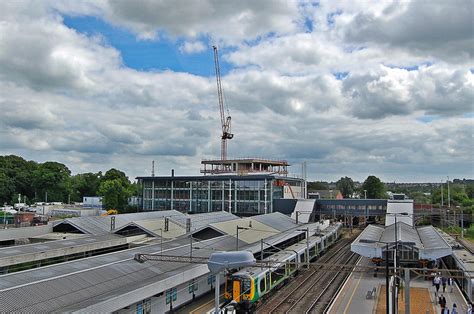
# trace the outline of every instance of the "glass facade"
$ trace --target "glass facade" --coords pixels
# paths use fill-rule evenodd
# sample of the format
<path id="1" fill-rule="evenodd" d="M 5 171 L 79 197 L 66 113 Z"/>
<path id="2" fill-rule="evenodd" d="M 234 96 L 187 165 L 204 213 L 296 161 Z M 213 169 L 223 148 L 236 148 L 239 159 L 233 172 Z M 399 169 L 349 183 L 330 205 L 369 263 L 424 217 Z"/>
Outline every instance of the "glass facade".
<path id="1" fill-rule="evenodd" d="M 274 199 L 284 198 L 284 187 L 279 185 L 275 178 L 270 176 L 257 178 L 249 176 L 238 176 L 219 179 L 215 177 L 205 177 L 162 177 L 156 178 L 152 177 L 138 178 L 142 186 L 143 204 L 143 210 L 165 210 L 174 209 L 182 212 L 199 213 L 225 210 L 233 213 L 244 214 L 260 214 L 272 212 Z M 300 188 L 302 184 L 300 179 L 285 180 L 289 185 Z"/>

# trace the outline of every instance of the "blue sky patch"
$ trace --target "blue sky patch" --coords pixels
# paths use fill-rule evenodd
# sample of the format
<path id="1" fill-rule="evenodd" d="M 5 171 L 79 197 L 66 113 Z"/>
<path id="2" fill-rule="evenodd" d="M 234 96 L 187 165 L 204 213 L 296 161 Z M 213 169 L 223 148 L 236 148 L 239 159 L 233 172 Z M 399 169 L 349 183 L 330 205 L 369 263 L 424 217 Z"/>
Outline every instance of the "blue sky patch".
<path id="1" fill-rule="evenodd" d="M 428 61 L 420 64 L 408 66 L 401 66 L 388 64 L 384 64 L 384 66 L 394 69 L 404 69 L 408 71 L 414 71 L 418 70 L 421 66 L 429 66 L 433 65 L 433 62 Z"/>
<path id="2" fill-rule="evenodd" d="M 335 72 L 337 73 L 333 73 L 334 77 L 338 80 L 344 80 L 349 74 L 349 72 Z"/>
<path id="3" fill-rule="evenodd" d="M 436 115 L 425 115 L 423 116 L 417 117 L 416 120 L 423 123 L 431 123 L 433 121 L 440 119 L 440 117 Z"/>
<path id="4" fill-rule="evenodd" d="M 197 75 L 209 77 L 215 74 L 214 69 L 213 52 L 211 44 L 208 49 L 200 53 L 189 54 L 183 53 L 178 49 L 184 42 L 183 38 L 174 41 L 161 37 L 156 40 L 139 40 L 134 33 L 126 29 L 113 26 L 96 17 L 86 16 L 64 16 L 64 24 L 68 27 L 88 36 L 95 36 L 100 35 L 105 39 L 106 43 L 118 50 L 121 54 L 122 59 L 125 66 L 141 71 L 161 71 L 170 70 L 178 72 L 185 72 Z M 221 72 L 224 75 L 232 69 L 232 65 L 226 62 L 222 56 L 228 49 L 219 49 Z M 201 39 L 205 44 L 209 42 L 206 38 Z"/>
<path id="5" fill-rule="evenodd" d="M 343 13 L 343 11 L 341 10 L 337 10 L 337 11 L 329 13 L 326 17 L 327 23 L 328 26 L 333 27 L 335 23 L 335 18 Z"/>

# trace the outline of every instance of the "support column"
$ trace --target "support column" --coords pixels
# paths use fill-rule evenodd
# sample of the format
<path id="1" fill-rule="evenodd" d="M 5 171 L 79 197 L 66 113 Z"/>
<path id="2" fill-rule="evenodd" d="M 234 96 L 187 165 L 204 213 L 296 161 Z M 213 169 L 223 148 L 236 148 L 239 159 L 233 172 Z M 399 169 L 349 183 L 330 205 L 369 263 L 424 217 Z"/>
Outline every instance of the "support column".
<path id="1" fill-rule="evenodd" d="M 174 201 L 173 203 L 174 195 L 174 181 L 171 181 L 171 210 L 175 209 L 174 208 Z"/>
<path id="2" fill-rule="evenodd" d="M 216 273 L 216 277 L 215 292 L 215 314 L 219 314 L 220 312 L 219 304 L 220 286 L 220 273 Z"/>
<path id="3" fill-rule="evenodd" d="M 211 181 L 208 181 L 208 212 L 211 212 L 211 207 L 212 209 L 211 204 L 212 206 L 211 200 L 212 202 L 211 197 Z"/>
<path id="4" fill-rule="evenodd" d="M 152 180 L 152 188 L 151 203 L 151 210 L 154 210 L 154 195 L 155 189 L 154 180 Z"/>
<path id="5" fill-rule="evenodd" d="M 410 314 L 410 270 L 411 269 L 407 268 L 403 271 L 405 272 L 404 276 L 405 286 L 405 312 L 406 314 Z"/>

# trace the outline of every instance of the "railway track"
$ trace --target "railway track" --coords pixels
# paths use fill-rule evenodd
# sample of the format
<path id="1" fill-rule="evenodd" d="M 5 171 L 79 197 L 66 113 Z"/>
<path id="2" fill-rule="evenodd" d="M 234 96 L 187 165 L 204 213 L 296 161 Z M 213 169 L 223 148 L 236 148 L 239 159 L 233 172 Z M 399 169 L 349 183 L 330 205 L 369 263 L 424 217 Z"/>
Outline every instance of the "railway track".
<path id="1" fill-rule="evenodd" d="M 256 309 L 257 313 L 267 314 L 268 313 L 323 313 L 329 306 L 340 287 L 349 273 L 343 272 L 321 272 L 316 269 L 312 269 L 303 271 L 287 285 L 282 288 L 266 302 L 262 304 Z M 354 240 L 345 238 L 337 242 L 328 253 L 325 254 L 317 261 L 322 263 L 345 264 L 351 263 L 355 264 L 357 259 L 356 255 L 350 251 L 350 243 Z"/>

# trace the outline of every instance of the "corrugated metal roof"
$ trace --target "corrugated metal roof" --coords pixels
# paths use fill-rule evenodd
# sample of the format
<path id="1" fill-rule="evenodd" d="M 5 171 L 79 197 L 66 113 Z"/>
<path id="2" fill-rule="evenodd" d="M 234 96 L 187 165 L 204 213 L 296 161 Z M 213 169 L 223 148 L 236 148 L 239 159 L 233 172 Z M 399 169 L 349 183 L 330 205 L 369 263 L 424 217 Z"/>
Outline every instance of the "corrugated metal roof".
<path id="1" fill-rule="evenodd" d="M 430 249 L 443 248 L 450 247 L 450 246 L 444 239 L 436 230 L 433 226 L 423 226 L 425 227 L 420 227 L 416 229 L 425 249 Z"/>
<path id="2" fill-rule="evenodd" d="M 381 237 L 380 241 L 387 242 L 391 243 L 396 241 L 407 242 L 411 242 L 415 244 L 418 248 L 422 248 L 422 244 L 415 228 L 403 222 L 397 222 L 397 229 L 395 233 L 395 224 L 390 225 L 385 228 Z M 396 233 L 397 238 L 394 237 Z"/>
<path id="3" fill-rule="evenodd" d="M 253 243 L 259 241 L 263 238 L 267 238 L 271 236 L 279 233 L 280 231 L 258 221 L 251 218 L 243 218 L 239 219 L 216 223 L 211 224 L 211 226 L 217 229 L 226 234 L 236 237 L 237 231 L 237 226 L 247 229 L 239 230 L 239 239 L 247 243 Z"/>
<path id="4" fill-rule="evenodd" d="M 163 238 L 169 239 L 178 237 L 186 233 L 185 228 L 170 220 L 168 226 L 168 231 L 165 231 L 165 221 L 164 217 L 159 219 L 140 220 L 129 223 L 115 230 L 114 232 L 117 233 L 126 228 L 131 226 L 135 226 L 156 237 L 163 235 Z M 160 229 L 164 231 L 162 233 Z"/>
<path id="5" fill-rule="evenodd" d="M 160 292 L 155 290 L 150 295 L 136 294 L 137 289 L 156 283 L 161 280 L 167 282 L 171 275 L 183 273 L 183 267 L 193 268 L 193 265 L 174 263 L 151 263 L 141 264 L 133 260 L 133 255 L 138 252 L 145 253 L 159 253 L 159 245 L 152 245 L 100 256 L 51 266 L 33 270 L 0 276 L 2 311 L 9 312 L 46 312 L 79 310 L 88 306 L 120 296 L 127 305 Z M 200 242 L 201 249 L 192 251 L 194 256 L 208 257 L 215 250 L 226 250 L 235 244 L 233 237 L 222 237 Z M 170 249 L 167 254 L 185 256 L 189 254 L 189 245 L 181 243 L 179 247 Z M 122 308 L 116 304 L 109 304 L 108 310 L 113 311 Z M 162 286 L 166 289 L 170 287 L 171 282 Z M 185 238 L 180 242 L 188 242 Z M 179 282 L 174 281 L 173 286 Z"/>
<path id="6" fill-rule="evenodd" d="M 123 228 L 124 226 L 133 222 L 157 219 L 168 217 L 170 221 L 184 228 L 186 227 L 186 221 L 189 217 L 191 220 L 191 229 L 194 230 L 211 223 L 232 220 L 238 217 L 225 211 L 195 214 L 184 214 L 175 210 L 169 210 L 167 211 L 156 211 L 136 213 L 115 215 L 115 230 Z M 55 226 L 62 224 L 68 224 L 87 234 L 99 235 L 110 232 L 111 222 L 111 216 L 100 217 L 98 216 L 87 216 L 83 217 L 69 218 L 55 224 Z"/>
<path id="7" fill-rule="evenodd" d="M 400 221 L 397 225 L 397 236 L 395 236 L 395 224 L 385 227 L 369 225 L 351 245 L 351 250 L 363 256 L 371 258 L 374 257 L 382 257 L 382 253 L 385 248 L 386 243 L 392 244 L 397 241 L 407 243 L 412 243 L 418 250 L 420 259 L 434 260 L 452 254 L 452 248 L 432 226 L 427 226 L 415 228 Z M 372 243 L 364 242 L 364 240 L 373 241 L 379 241 L 383 243 Z"/>
<path id="8" fill-rule="evenodd" d="M 97 235 L 110 232 L 111 222 L 111 217 L 115 217 L 115 229 L 119 228 L 131 222 L 140 220 L 151 219 L 155 219 L 163 217 L 167 217 L 179 224 L 181 224 L 182 217 L 185 217 L 186 215 L 175 210 L 171 210 L 167 211 L 159 211 L 145 212 L 126 214 L 122 214 L 111 216 L 99 217 L 101 216 L 90 216 L 69 218 L 54 225 L 56 226 L 60 224 L 70 224 L 83 232 L 89 234 Z"/>
<path id="9" fill-rule="evenodd" d="M 126 239 L 120 236 L 111 234 L 104 235 L 91 237 L 91 236 L 81 238 L 60 240 L 53 241 L 42 243 L 38 243 L 18 246 L 1 248 L 0 251 L 0 266 L 4 266 L 18 264 L 17 260 L 14 261 L 10 258 L 23 258 L 25 262 L 30 261 L 32 257 L 26 257 L 26 255 L 40 255 L 33 259 L 35 260 L 44 259 L 45 257 L 39 254 L 44 253 L 49 254 L 48 257 L 51 258 L 50 253 L 57 251 L 58 253 L 67 254 L 67 251 L 84 247 L 89 250 L 91 245 L 98 245 L 102 248 L 99 244 L 106 242 L 111 245 L 116 245 L 127 244 Z"/>
<path id="10" fill-rule="evenodd" d="M 288 230 L 297 226 L 296 221 L 291 218 L 288 216 L 281 213 L 276 212 L 274 213 L 270 213 L 270 214 L 255 216 L 251 219 L 255 220 L 280 231 Z"/>

